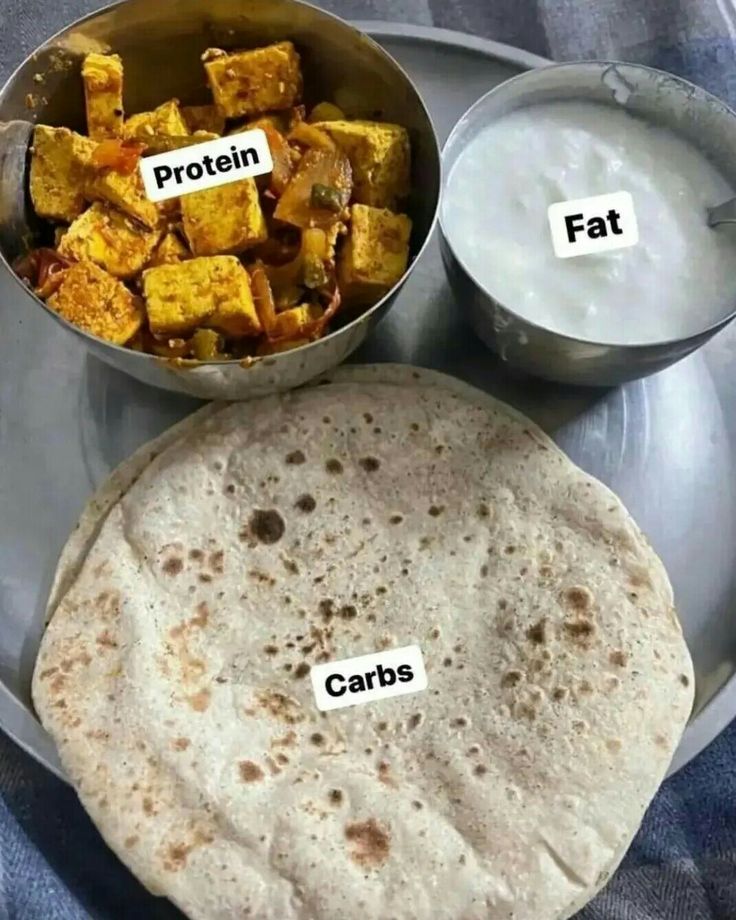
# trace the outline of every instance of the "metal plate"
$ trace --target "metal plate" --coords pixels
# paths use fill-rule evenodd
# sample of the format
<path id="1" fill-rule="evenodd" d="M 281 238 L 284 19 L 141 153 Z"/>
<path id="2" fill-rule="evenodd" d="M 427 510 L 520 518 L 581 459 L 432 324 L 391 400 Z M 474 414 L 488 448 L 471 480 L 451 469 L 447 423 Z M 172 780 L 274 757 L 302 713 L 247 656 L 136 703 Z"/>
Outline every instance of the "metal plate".
<path id="1" fill-rule="evenodd" d="M 736 485 L 732 452 L 736 445 L 736 376 L 728 373 L 736 350 L 736 325 L 721 333 L 707 348 L 657 376 L 610 391 L 570 389 L 516 376 L 504 369 L 462 323 L 445 280 L 436 240 L 425 254 L 389 316 L 353 360 L 405 362 L 434 368 L 456 375 L 514 405 L 541 424 L 581 467 L 603 480 L 620 495 L 648 535 L 670 572 L 698 678 L 698 708 L 672 766 L 677 770 L 707 744 L 736 713 L 736 621 L 730 609 L 736 575 Z M 30 677 L 43 621 L 43 608 L 56 559 L 89 493 L 122 459 L 198 405 L 196 401 L 143 386 L 87 356 L 81 346 L 38 309 L 20 315 L 9 283 L 0 281 L 0 325 L 4 334 L 0 371 L 0 725 L 43 764 L 62 775 L 54 747 L 33 715 L 29 699 Z M 465 109 L 489 88 L 523 69 L 545 63 L 541 58 L 499 44 L 443 30 L 376 23 L 362 23 L 409 71 L 426 99 L 442 140 Z"/>

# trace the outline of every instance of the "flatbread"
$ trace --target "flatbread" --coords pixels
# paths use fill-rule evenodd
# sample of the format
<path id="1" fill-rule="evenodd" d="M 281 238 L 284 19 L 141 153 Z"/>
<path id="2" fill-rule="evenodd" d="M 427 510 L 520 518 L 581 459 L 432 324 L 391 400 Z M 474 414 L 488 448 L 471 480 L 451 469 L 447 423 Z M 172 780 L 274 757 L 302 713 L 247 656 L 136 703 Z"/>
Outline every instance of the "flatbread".
<path id="1" fill-rule="evenodd" d="M 246 403 L 214 407 L 117 472 L 67 551 L 34 675 L 34 703 L 86 808 L 111 847 L 152 892 L 167 895 L 192 918 L 252 917 L 261 920 L 342 920 L 346 917 L 457 920 L 562 920 L 588 901 L 618 864 L 666 770 L 692 706 L 693 674 L 664 568 L 615 495 L 573 465 L 533 423 L 483 393 L 434 372 L 384 366 L 339 369 L 322 385 Z M 306 665 L 417 643 L 423 652 L 430 685 L 426 691 L 322 714 L 315 708 Z"/>

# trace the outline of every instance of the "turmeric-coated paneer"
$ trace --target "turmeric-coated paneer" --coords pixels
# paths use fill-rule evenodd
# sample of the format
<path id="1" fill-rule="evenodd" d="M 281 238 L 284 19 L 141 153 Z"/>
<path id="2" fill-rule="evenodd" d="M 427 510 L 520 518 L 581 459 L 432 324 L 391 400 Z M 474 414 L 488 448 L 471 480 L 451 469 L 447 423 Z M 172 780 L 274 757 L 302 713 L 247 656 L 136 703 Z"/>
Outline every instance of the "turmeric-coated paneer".
<path id="1" fill-rule="evenodd" d="M 164 234 L 159 243 L 156 247 L 148 263 L 148 267 L 170 264 L 176 264 L 180 262 L 191 258 L 191 253 L 178 234 L 175 230 L 169 228 Z"/>
<path id="2" fill-rule="evenodd" d="M 320 306 L 311 304 L 303 304 L 296 307 L 285 310 L 277 314 L 273 327 L 268 331 L 270 336 L 274 338 L 299 338 L 309 331 L 309 327 L 315 322 L 320 319 L 324 312 Z"/>
<path id="3" fill-rule="evenodd" d="M 146 197 L 141 175 L 138 169 L 126 174 L 107 168 L 100 169 L 90 165 L 85 186 L 85 196 L 91 200 L 102 200 L 110 203 L 120 210 L 139 221 L 150 229 L 156 228 L 161 221 L 161 210 Z"/>
<path id="4" fill-rule="evenodd" d="M 410 143 L 406 129 L 398 125 L 380 122 L 335 120 L 316 123 L 314 127 L 326 132 L 333 139 L 349 158 L 352 168 L 354 185 L 353 198 L 356 202 L 376 207 L 395 209 L 398 202 L 410 193 Z"/>
<path id="5" fill-rule="evenodd" d="M 181 210 L 184 233 L 194 255 L 234 254 L 242 252 L 266 239 L 269 234 L 260 204 L 257 186 L 253 178 L 246 178 L 239 181 L 181 196 Z"/>
<path id="6" fill-rule="evenodd" d="M 218 49 L 208 49 L 203 56 L 204 66 L 218 111 L 224 118 L 236 118 L 241 116 L 288 108 L 300 100 L 302 88 L 302 81 L 299 56 L 291 42 L 285 41 L 264 47 L 231 53 Z"/>
<path id="7" fill-rule="evenodd" d="M 144 141 L 148 146 L 149 152 L 155 153 L 162 152 L 167 149 L 164 145 L 159 151 L 157 144 L 157 138 L 175 137 L 186 137 L 190 132 L 184 119 L 177 99 L 172 99 L 162 104 L 153 110 L 136 114 L 128 118 L 123 127 L 123 135 L 125 139 L 134 139 Z"/>
<path id="8" fill-rule="evenodd" d="M 76 326 L 107 341 L 120 345 L 129 341 L 139 329 L 143 321 L 143 312 L 140 298 L 134 296 L 123 283 L 90 261 L 83 261 L 73 264 L 63 272 L 63 276 L 57 291 L 48 298 L 47 303 L 55 311 Z"/>
<path id="9" fill-rule="evenodd" d="M 131 278 L 139 272 L 149 260 L 161 236 L 160 231 L 146 229 L 126 215 L 105 203 L 95 202 L 73 222 L 60 241 L 58 250 L 61 255 L 76 261 L 88 261 L 93 262 L 114 276 L 120 278 Z"/>
<path id="10" fill-rule="evenodd" d="M 190 133 L 194 133 L 198 131 L 204 131 L 219 135 L 223 135 L 225 128 L 225 118 L 217 109 L 215 105 L 203 105 L 199 106 L 185 106 L 181 107 L 181 113 Z"/>
<path id="11" fill-rule="evenodd" d="M 150 329 L 156 335 L 182 336 L 192 333 L 197 326 L 214 328 L 232 337 L 257 335 L 261 328 L 252 297 L 248 273 L 235 256 L 215 256 L 195 259 L 177 264 L 163 265 L 146 270 L 143 274 L 143 284 Z"/>
<path id="12" fill-rule="evenodd" d="M 95 142 L 68 129 L 39 125 L 34 129 L 30 175 L 30 191 L 34 208 L 38 216 L 57 221 L 71 222 L 81 213 L 85 206 L 84 188 L 85 180 L 84 162 L 91 154 L 95 147 Z"/>
<path id="13" fill-rule="evenodd" d="M 119 56 L 114 54 L 106 55 L 91 52 L 85 57 L 82 67 L 82 77 L 84 86 L 88 135 L 95 140 L 120 136 L 123 126 L 123 65 Z"/>
<path id="14" fill-rule="evenodd" d="M 395 214 L 386 209 L 379 209 L 356 203 L 351 208 L 350 228 L 347 240 L 338 258 L 338 281 L 345 301 L 350 305 L 374 302 L 388 291 L 404 274 L 408 262 L 411 221 L 406 215 Z"/>

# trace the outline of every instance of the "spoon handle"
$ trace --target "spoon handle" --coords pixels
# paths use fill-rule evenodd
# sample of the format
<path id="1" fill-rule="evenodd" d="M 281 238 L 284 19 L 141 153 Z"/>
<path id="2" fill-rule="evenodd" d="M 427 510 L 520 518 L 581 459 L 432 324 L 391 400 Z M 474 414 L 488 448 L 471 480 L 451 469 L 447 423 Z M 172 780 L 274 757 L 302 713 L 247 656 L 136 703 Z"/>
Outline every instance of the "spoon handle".
<path id="1" fill-rule="evenodd" d="M 708 209 L 708 226 L 713 227 L 723 223 L 732 223 L 736 222 L 736 198 L 733 198 L 718 206 Z"/>

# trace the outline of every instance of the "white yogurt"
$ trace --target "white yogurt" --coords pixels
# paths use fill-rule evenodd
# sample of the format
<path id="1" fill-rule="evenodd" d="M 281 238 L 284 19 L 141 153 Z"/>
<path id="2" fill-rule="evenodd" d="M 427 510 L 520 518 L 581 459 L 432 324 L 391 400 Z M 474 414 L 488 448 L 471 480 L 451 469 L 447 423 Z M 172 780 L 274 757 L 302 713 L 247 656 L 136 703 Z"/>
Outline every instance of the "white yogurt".
<path id="1" fill-rule="evenodd" d="M 476 279 L 500 301 L 532 322 L 572 336 L 607 343 L 640 343 L 669 340 L 698 332 L 730 311 L 736 301 L 736 226 L 707 227 L 705 209 L 736 195 L 731 186 L 696 149 L 667 130 L 646 124 L 618 108 L 584 102 L 562 102 L 534 106 L 510 113 L 479 132 L 459 156 L 450 173 L 443 204 L 443 226 L 456 254 Z M 640 242 L 629 248 L 563 259 L 554 255 L 547 215 L 551 203 L 628 190 L 633 197 Z"/>

